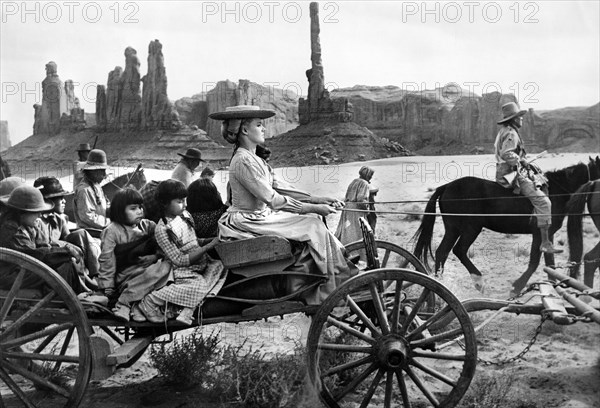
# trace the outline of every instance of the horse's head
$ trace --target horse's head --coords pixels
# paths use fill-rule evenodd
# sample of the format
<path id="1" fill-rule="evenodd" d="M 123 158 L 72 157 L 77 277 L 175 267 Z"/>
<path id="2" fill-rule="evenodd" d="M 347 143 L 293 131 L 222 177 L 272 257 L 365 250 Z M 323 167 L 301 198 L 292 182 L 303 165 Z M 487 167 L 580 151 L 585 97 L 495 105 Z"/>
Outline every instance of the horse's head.
<path id="1" fill-rule="evenodd" d="M 570 194 L 576 191 L 580 186 L 594 178 L 591 176 L 594 174 L 600 174 L 600 166 L 596 166 L 596 161 L 590 159 L 590 164 L 580 163 L 562 169 L 548 172 L 545 174 L 549 181 L 549 186 L 550 194 Z"/>
<path id="2" fill-rule="evenodd" d="M 131 185 L 134 185 L 139 191 L 147 182 L 147 180 L 144 173 L 144 169 L 142 168 L 136 172 L 133 176 L 130 182 Z"/>
<path id="3" fill-rule="evenodd" d="M 589 181 L 600 179 L 600 156 L 596 156 L 596 158 L 595 159 L 590 156 L 588 165 L 587 165 L 589 173 Z"/>

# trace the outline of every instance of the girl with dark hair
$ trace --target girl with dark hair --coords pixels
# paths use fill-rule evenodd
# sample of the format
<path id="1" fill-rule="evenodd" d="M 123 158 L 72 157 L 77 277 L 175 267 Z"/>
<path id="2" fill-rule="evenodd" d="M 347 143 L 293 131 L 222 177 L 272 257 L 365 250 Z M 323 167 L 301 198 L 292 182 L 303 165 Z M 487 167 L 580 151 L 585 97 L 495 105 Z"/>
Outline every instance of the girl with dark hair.
<path id="1" fill-rule="evenodd" d="M 228 208 L 223 202 L 220 194 L 215 184 L 210 179 L 204 178 L 193 181 L 188 188 L 188 209 L 194 221 L 196 236 L 199 238 L 211 238 L 218 236 L 218 221 L 221 216 Z"/>
<path id="2" fill-rule="evenodd" d="M 170 303 L 180 308 L 177 320 L 188 325 L 192 325 L 194 311 L 209 294 L 215 295 L 221 288 L 225 280 L 226 274 L 221 261 L 213 259 L 206 253 L 218 243 L 218 238 L 213 239 L 209 244 L 201 247 L 195 234 L 193 221 L 190 214 L 186 210 L 186 198 L 188 194 L 185 186 L 182 182 L 170 179 L 163 181 L 157 186 L 156 199 L 161 209 L 162 216 L 156 228 L 155 234 L 158 245 L 165 254 L 165 258 L 172 266 L 174 282 L 147 295 L 140 304 L 140 308 L 150 322 L 161 322 L 165 317 L 165 313 Z"/>
<path id="3" fill-rule="evenodd" d="M 168 281 L 170 267 L 168 263 L 161 260 L 154 237 L 156 224 L 152 221 L 144 219 L 143 199 L 140 193 L 133 189 L 125 189 L 116 193 L 111 205 L 111 222 L 101 233 L 102 248 L 99 260 L 100 266 L 98 281 L 98 286 L 109 299 L 117 298 L 113 313 L 118 318 L 128 322 L 132 318 L 136 321 L 146 321 L 145 317 L 137 305 L 140 300 L 154 289 L 164 286 Z"/>

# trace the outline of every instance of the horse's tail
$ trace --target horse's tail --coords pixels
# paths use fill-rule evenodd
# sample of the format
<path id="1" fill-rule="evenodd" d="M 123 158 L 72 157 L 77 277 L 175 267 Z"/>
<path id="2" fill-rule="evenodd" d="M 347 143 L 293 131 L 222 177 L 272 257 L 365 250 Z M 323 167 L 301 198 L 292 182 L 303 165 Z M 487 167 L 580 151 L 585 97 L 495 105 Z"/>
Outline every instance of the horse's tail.
<path id="1" fill-rule="evenodd" d="M 428 258 L 430 254 L 433 259 L 433 254 L 431 250 L 431 244 L 436 216 L 436 205 L 438 198 L 442 195 L 445 190 L 445 184 L 444 186 L 438 187 L 428 202 L 425 209 L 426 215 L 424 215 L 421 225 L 411 240 L 416 240 L 416 244 L 413 251 L 416 257 L 423 261 L 423 262 L 428 267 Z"/>
<path id="2" fill-rule="evenodd" d="M 590 181 L 580 187 L 572 196 L 567 203 L 566 208 L 566 212 L 568 216 L 567 228 L 570 253 L 569 256 L 569 261 L 576 262 L 580 262 L 583 252 L 582 222 L 584 209 L 588 196 L 594 189 L 594 182 Z M 578 271 L 580 267 L 576 266 L 570 271 L 573 273 Z"/>

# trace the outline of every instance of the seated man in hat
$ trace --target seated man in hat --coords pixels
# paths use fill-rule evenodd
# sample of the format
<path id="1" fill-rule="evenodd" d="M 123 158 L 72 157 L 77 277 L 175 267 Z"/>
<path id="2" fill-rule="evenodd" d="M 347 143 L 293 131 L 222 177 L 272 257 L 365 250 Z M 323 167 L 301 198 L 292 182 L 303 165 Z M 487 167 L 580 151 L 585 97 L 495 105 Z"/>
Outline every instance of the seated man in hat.
<path id="1" fill-rule="evenodd" d="M 88 230 L 93 237 L 99 238 L 101 230 L 108 225 L 110 221 L 107 217 L 107 213 L 108 201 L 100 185 L 101 181 L 106 177 L 107 161 L 105 151 L 98 149 L 93 149 L 90 153 L 87 161 L 83 168 L 84 178 L 75 188 L 74 201 L 74 215 L 76 224 L 80 227 Z"/>
<path id="2" fill-rule="evenodd" d="M 88 232 L 84 229 L 80 229 L 70 232 L 68 225 L 69 221 L 68 216 L 64 213 L 66 201 L 64 197 L 67 193 L 63 188 L 59 180 L 54 177 L 48 177 L 44 176 L 35 180 L 34 187 L 39 188 L 45 200 L 53 203 L 54 207 L 50 212 L 43 213 L 40 219 L 44 233 L 48 236 L 51 243 L 60 246 L 73 246 L 78 255 L 78 271 L 82 279 L 89 287 L 94 287 L 95 283 L 92 280 L 98 275 L 99 269 L 100 243 L 97 239 L 92 238 Z"/>
<path id="3" fill-rule="evenodd" d="M 529 167 L 523 142 L 518 131 L 522 126 L 526 110 L 520 110 L 516 103 L 511 102 L 502 106 L 503 118 L 496 123 L 502 126 L 498 133 L 494 144 L 496 161 L 496 181 L 504 187 L 513 189 L 530 200 L 533 206 L 538 228 L 540 229 L 542 241 L 540 251 L 548 253 L 559 253 L 563 250 L 555 248 L 550 240 L 548 231 L 552 222 L 551 215 L 551 202 L 545 193 L 525 174 L 525 170 Z"/>
<path id="4" fill-rule="evenodd" d="M 83 172 L 82 170 L 88 158 L 90 151 L 91 151 L 89 143 L 83 143 L 79 145 L 77 150 L 78 156 L 78 161 L 73 163 L 73 189 L 82 181 L 83 177 Z"/>
<path id="5" fill-rule="evenodd" d="M 191 184 L 193 177 L 195 169 L 199 166 L 200 162 L 206 162 L 201 159 L 201 150 L 194 148 L 188 148 L 185 154 L 180 153 L 176 153 L 182 157 L 182 158 L 173 171 L 171 178 L 180 181 L 185 184 L 186 189 Z"/>

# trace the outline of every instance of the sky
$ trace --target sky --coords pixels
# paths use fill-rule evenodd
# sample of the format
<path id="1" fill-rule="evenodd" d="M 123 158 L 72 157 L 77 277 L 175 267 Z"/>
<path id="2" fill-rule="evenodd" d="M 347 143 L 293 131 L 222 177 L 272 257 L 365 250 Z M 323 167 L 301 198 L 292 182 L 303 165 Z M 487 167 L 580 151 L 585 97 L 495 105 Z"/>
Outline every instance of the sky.
<path id="1" fill-rule="evenodd" d="M 168 96 L 173 100 L 210 90 L 217 81 L 246 79 L 266 86 L 287 89 L 302 95 L 307 93 L 306 69 L 311 68 L 309 2 L 267 1 L 254 2 L 142 1 L 107 2 L 79 1 L 1 1 L 0 47 L 1 119 L 8 121 L 12 144 L 16 144 L 32 134 L 34 103 L 41 103 L 41 82 L 45 77 L 45 63 L 56 61 L 60 79 L 75 81 L 75 93 L 86 112 L 95 112 L 95 84 L 106 84 L 109 71 L 125 64 L 124 51 L 129 45 L 137 50 L 142 77 L 147 71 L 148 44 L 157 38 L 162 44 L 168 83 Z M 319 3 L 320 36 L 325 79 L 329 89 L 361 85 L 380 86 L 393 85 L 416 91 L 456 84 L 479 95 L 494 91 L 516 94 L 522 108 L 544 110 L 572 106 L 590 106 L 600 102 L 600 1 L 398 1 L 392 2 L 362 1 L 324 1 Z"/>

